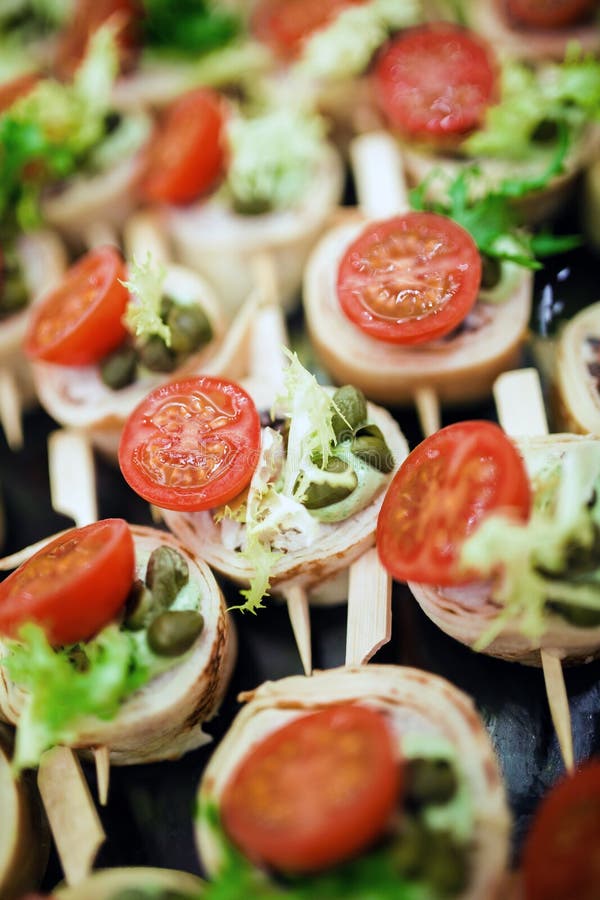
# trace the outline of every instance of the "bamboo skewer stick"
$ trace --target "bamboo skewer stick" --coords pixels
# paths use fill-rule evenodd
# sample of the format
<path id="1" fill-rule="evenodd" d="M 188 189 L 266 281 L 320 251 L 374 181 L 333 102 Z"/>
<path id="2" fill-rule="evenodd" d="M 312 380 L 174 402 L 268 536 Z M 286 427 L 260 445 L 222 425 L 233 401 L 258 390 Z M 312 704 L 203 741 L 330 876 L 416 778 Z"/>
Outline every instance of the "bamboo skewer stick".
<path id="1" fill-rule="evenodd" d="M 48 453 L 51 499 L 53 509 L 73 519 L 78 528 L 96 521 L 98 517 L 93 453 L 87 436 L 79 429 L 63 428 L 52 432 L 48 438 Z"/>
<path id="2" fill-rule="evenodd" d="M 12 451 L 17 451 L 22 448 L 24 442 L 22 420 L 22 397 L 14 373 L 8 368 L 0 368 L 0 421 L 8 444 Z"/>
<path id="3" fill-rule="evenodd" d="M 494 394 L 499 420 L 505 432 L 513 437 L 543 435 L 549 433 L 538 372 L 534 369 L 523 369 L 504 373 L 495 381 Z M 545 684 L 552 720 L 556 731 L 563 760 L 567 771 L 572 773 L 574 766 L 574 757 L 570 711 L 559 649 L 540 649 Z"/>
<path id="4" fill-rule="evenodd" d="M 408 212 L 410 208 L 408 192 L 401 155 L 395 139 L 384 131 L 373 131 L 354 138 L 350 145 L 350 155 L 360 210 L 367 219 L 377 220 Z M 439 430 L 441 417 L 439 397 L 433 387 L 424 384 L 415 391 L 414 401 L 422 431 L 426 436 Z"/>
<path id="5" fill-rule="evenodd" d="M 83 433 L 74 429 L 60 429 L 50 434 L 48 441 L 48 453 L 50 476 L 50 485 L 52 506 L 55 510 L 73 518 L 76 526 L 81 527 L 97 520 L 98 516 L 93 452 L 88 439 Z M 110 776 L 110 762 L 108 747 L 97 747 L 93 752 L 96 770 L 99 800 L 102 805 L 106 805 L 108 795 Z"/>
<path id="6" fill-rule="evenodd" d="M 248 358 L 248 377 L 244 383 L 259 405 L 270 407 L 283 388 L 284 374 L 287 362 L 282 349 L 289 342 L 283 313 L 279 300 L 279 293 L 274 263 L 271 255 L 267 252 L 256 255 L 251 264 L 256 286 L 257 306 L 250 335 Z M 297 583 L 292 582 L 279 587 L 278 592 L 285 600 L 292 629 L 305 674 L 310 675 L 312 668 L 312 650 L 308 594 L 305 588 Z"/>
<path id="7" fill-rule="evenodd" d="M 106 836 L 78 760 L 74 753 L 67 747 L 57 746 L 45 752 L 41 759 L 38 774 L 38 786 L 67 883 L 73 885 L 80 883 L 90 872 L 98 851 Z"/>
<path id="8" fill-rule="evenodd" d="M 349 577 L 347 627 L 345 661 L 346 665 L 359 665 L 368 662 L 377 651 L 391 639 L 391 596 L 392 584 L 391 579 L 379 560 L 376 548 L 371 548 L 355 561 L 350 568 Z"/>
<path id="9" fill-rule="evenodd" d="M 97 780 L 97 789 L 100 805 L 107 806 L 110 781 L 110 752 L 108 746 L 100 746 L 93 749 L 93 753 Z"/>

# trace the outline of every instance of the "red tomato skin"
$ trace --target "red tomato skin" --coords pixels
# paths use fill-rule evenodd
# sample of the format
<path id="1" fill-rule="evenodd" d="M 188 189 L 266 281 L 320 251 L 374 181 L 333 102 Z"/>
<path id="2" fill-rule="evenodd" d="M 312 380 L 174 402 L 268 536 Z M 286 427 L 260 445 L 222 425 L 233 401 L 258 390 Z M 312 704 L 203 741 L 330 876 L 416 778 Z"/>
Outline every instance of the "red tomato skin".
<path id="1" fill-rule="evenodd" d="M 354 5 L 362 5 L 368 0 L 260 0 L 251 15 L 251 29 L 258 39 L 267 45 L 280 59 L 289 60 L 298 56 L 301 51 L 304 40 L 318 30 L 329 24 L 344 9 Z"/>
<path id="2" fill-rule="evenodd" d="M 122 320 L 130 295 L 121 282 L 127 278 L 125 264 L 115 247 L 107 246 L 91 250 L 67 271 L 62 281 L 33 307 L 24 343 L 24 350 L 29 359 L 56 363 L 71 366 L 94 364 L 122 343 L 128 333 Z"/>
<path id="3" fill-rule="evenodd" d="M 523 26 L 527 28 L 554 29 L 559 29 L 578 24 L 588 18 L 596 7 L 598 0 L 503 0 L 503 4 L 510 20 L 517 26 Z"/>
<path id="4" fill-rule="evenodd" d="M 379 55 L 373 73 L 375 98 L 389 125 L 398 129 L 412 139 L 439 142 L 458 141 L 482 125 L 487 107 L 495 101 L 497 93 L 497 74 L 496 65 L 489 50 L 478 37 L 467 29 L 445 23 L 418 27 L 401 32 Z"/>
<path id="5" fill-rule="evenodd" d="M 372 338 L 388 343 L 414 345 L 434 340 L 451 332 L 466 316 L 476 302 L 481 280 L 481 257 L 473 239 L 468 232 L 452 220 L 434 213 L 412 212 L 379 222 L 370 223 L 346 251 L 338 269 L 337 292 L 341 308 L 346 317 Z M 433 309 L 429 297 L 441 278 L 446 301 Z M 423 298 L 423 311 L 415 310 L 414 297 L 418 288 Z M 397 301 L 400 294 L 408 296 L 401 307 Z M 401 314 L 404 306 L 408 314 Z M 389 313 L 385 305 L 392 307 Z"/>
<path id="6" fill-rule="evenodd" d="M 523 861 L 525 900 L 597 900 L 600 895 L 600 758 L 595 758 L 582 764 L 575 773 L 560 780 L 542 800 L 524 845 Z"/>
<path id="7" fill-rule="evenodd" d="M 137 57 L 140 40 L 139 27 L 143 13 L 142 5 L 137 0 L 77 0 L 69 22 L 60 36 L 54 66 L 57 73 L 62 79 L 70 79 L 86 55 L 89 41 L 97 30 L 106 23 L 115 27 L 120 70 L 124 72 L 131 69 Z"/>
<path id="8" fill-rule="evenodd" d="M 35 72 L 29 72 L 0 85 L 0 113 L 4 112 L 12 106 L 15 102 L 28 94 L 35 87 L 41 76 Z"/>
<path id="9" fill-rule="evenodd" d="M 73 529 L 59 536 L 43 548 L 0 583 L 0 635 L 16 638 L 23 623 L 34 622 L 43 628 L 50 643 L 54 646 L 66 645 L 90 638 L 115 618 L 128 596 L 134 579 L 135 563 L 134 543 L 128 524 L 122 519 L 106 519 L 81 528 Z"/>
<path id="10" fill-rule="evenodd" d="M 531 507 L 531 489 L 525 465 L 516 448 L 498 425 L 487 421 L 466 421 L 447 426 L 424 440 L 406 458 L 389 486 L 378 517 L 376 542 L 382 565 L 398 580 L 443 586 L 462 585 L 477 579 L 477 572 L 462 572 L 458 567 L 460 551 L 463 542 L 489 514 L 502 513 L 520 521 L 528 520 Z"/>
<path id="11" fill-rule="evenodd" d="M 225 104 L 216 92 L 202 88 L 183 95 L 170 107 L 147 148 L 145 164 L 141 182 L 141 193 L 148 202 L 169 203 L 179 205 L 188 204 L 215 186 L 223 174 L 225 165 Z"/>
<path id="12" fill-rule="evenodd" d="M 283 872 L 298 873 L 319 871 L 350 858 L 371 844 L 383 833 L 396 806 L 401 788 L 401 770 L 396 758 L 393 739 L 383 716 L 371 708 L 345 704 L 302 715 L 269 735 L 251 749 L 227 783 L 222 797 L 221 813 L 224 830 L 250 859 Z"/>
<path id="13" fill-rule="evenodd" d="M 147 501 L 161 508 L 183 511 L 196 511 L 213 508 L 231 500 L 248 485 L 258 461 L 260 450 L 260 417 L 252 399 L 237 383 L 220 378 L 197 376 L 163 385 L 151 392 L 129 416 L 122 433 L 119 449 L 119 462 L 123 476 L 131 488 Z M 213 428 L 214 418 L 223 420 L 223 427 Z M 203 475 L 210 466 L 207 479 Z"/>

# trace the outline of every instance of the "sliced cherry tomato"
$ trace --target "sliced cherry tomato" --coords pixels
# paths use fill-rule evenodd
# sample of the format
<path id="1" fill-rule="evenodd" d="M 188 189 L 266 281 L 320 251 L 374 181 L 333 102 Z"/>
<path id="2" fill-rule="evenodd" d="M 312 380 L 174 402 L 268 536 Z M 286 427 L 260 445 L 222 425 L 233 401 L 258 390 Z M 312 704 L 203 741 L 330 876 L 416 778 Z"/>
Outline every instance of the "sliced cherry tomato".
<path id="1" fill-rule="evenodd" d="M 23 623 L 34 622 L 43 627 L 52 645 L 70 644 L 90 638 L 113 619 L 124 604 L 133 583 L 135 567 L 134 543 L 129 527 L 123 519 L 106 519 L 81 528 L 72 529 L 49 543 L 0 583 L 0 634 L 15 637 Z"/>
<path id="2" fill-rule="evenodd" d="M 396 474 L 387 492 L 379 515 L 377 529 L 377 545 L 382 564 L 396 579 L 443 586 L 466 583 L 477 577 L 477 573 L 465 573 L 458 570 L 460 551 L 464 541 L 490 513 L 506 514 L 520 521 L 527 520 L 531 506 L 531 491 L 526 468 L 516 448 L 498 425 L 486 421 L 465 421 L 448 426 L 427 438 L 410 453 Z"/>
<path id="3" fill-rule="evenodd" d="M 75 8 L 68 24 L 60 37 L 55 62 L 56 71 L 62 78 L 70 78 L 81 63 L 86 53 L 89 40 L 101 26 L 108 23 L 115 27 L 120 68 L 121 72 L 129 70 L 135 61 L 140 41 L 139 29 L 142 13 L 142 9 L 139 0 L 76 0 Z"/>
<path id="4" fill-rule="evenodd" d="M 489 52 L 482 42 L 465 29 L 445 24 L 426 26 L 405 31 L 393 40 L 378 59 L 374 72 L 376 97 L 385 117 L 392 126 L 415 138 L 433 140 L 462 137 L 482 124 L 486 109 L 495 99 L 497 78 L 495 65 Z"/>
<path id="5" fill-rule="evenodd" d="M 213 186 L 223 172 L 225 160 L 224 137 L 225 114 L 223 101 L 215 92 L 205 89 L 198 89 L 184 95 L 171 106 L 149 145 L 145 173 L 142 180 L 142 192 L 147 200 L 177 204 L 189 203 Z"/>
<path id="6" fill-rule="evenodd" d="M 523 857 L 525 900 L 597 900 L 600 895 L 600 758 L 586 763 L 572 775 L 565 778 L 555 785 L 541 803 L 525 843 Z"/>
<path id="7" fill-rule="evenodd" d="M 337 282 L 338 298 L 344 314 L 362 330 L 376 339 L 396 344 L 417 344 L 443 336 L 453 330 L 466 316 L 476 302 L 481 278 L 481 258 L 474 241 L 467 231 L 450 219 L 433 213 L 413 212 L 379 222 L 371 223 L 348 248 L 339 266 Z"/>
<path id="8" fill-rule="evenodd" d="M 381 714 L 370 708 L 347 704 L 300 716 L 254 745 L 226 786 L 222 798 L 222 822 L 227 833 L 249 858 L 285 872 L 315 871 L 342 862 L 368 846 L 382 834 L 397 802 L 400 788 L 400 772 L 389 727 Z"/>
<path id="9" fill-rule="evenodd" d="M 258 460 L 260 445 L 260 422 L 258 412 L 250 396 L 239 385 L 223 379 L 206 376 L 198 376 L 164 385 L 151 392 L 130 415 L 122 434 L 119 450 L 119 462 L 125 481 L 143 498 L 156 506 L 169 509 L 194 511 L 216 507 L 235 497 L 250 481 Z"/>
<path id="10" fill-rule="evenodd" d="M 38 73 L 30 72 L 22 75 L 7 82 L 0 84 L 0 112 L 4 112 L 17 100 L 29 93 L 36 85 L 40 77 Z"/>
<path id="11" fill-rule="evenodd" d="M 597 6 L 597 0 L 503 0 L 507 13 L 514 23 L 528 27 L 556 29 L 577 24 L 587 18 Z"/>
<path id="12" fill-rule="evenodd" d="M 330 22 L 344 9 L 350 6 L 364 4 L 367 0 L 259 0 L 252 15 L 251 28 L 254 34 L 274 51 L 279 58 L 288 59 L 298 56 L 304 39 Z"/>
<path id="13" fill-rule="evenodd" d="M 118 251 L 109 245 L 90 251 L 68 270 L 60 284 L 42 299 L 33 309 L 24 345 L 26 355 L 31 359 L 58 363 L 64 365 L 84 365 L 97 362 L 122 342 L 127 334 L 122 318 L 130 295 L 121 282 L 127 277 L 125 265 Z"/>

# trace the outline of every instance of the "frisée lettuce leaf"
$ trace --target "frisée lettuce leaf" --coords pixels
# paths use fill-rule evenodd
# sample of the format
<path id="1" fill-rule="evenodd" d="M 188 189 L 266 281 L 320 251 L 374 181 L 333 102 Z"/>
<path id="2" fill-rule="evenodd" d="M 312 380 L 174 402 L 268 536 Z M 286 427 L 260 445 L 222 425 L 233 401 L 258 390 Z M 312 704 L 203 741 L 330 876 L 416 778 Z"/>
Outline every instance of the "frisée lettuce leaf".
<path id="1" fill-rule="evenodd" d="M 571 137 L 575 137 L 586 123 L 600 120 L 600 61 L 591 57 L 584 57 L 576 47 L 570 49 L 563 63 L 550 64 L 537 71 L 521 63 L 510 60 L 502 66 L 500 102 L 487 110 L 485 124 L 465 140 L 462 146 L 471 155 L 523 160 L 544 151 L 548 144 L 551 150 L 558 126 L 564 126 Z"/>
<path id="2" fill-rule="evenodd" d="M 600 613 L 600 442 L 582 441 L 567 447 L 560 459 L 553 459 L 533 477 L 534 505 L 528 522 L 520 524 L 498 515 L 489 516 L 464 543 L 461 554 L 461 566 L 476 569 L 482 576 L 494 578 L 493 598 L 500 606 L 499 614 L 478 641 L 475 649 L 484 649 L 500 632 L 508 621 L 516 623 L 523 634 L 534 639 L 540 637 L 546 629 L 548 614 L 556 605 Z"/>
<path id="3" fill-rule="evenodd" d="M 129 279 L 121 283 L 129 290 L 131 296 L 125 311 L 124 322 L 129 331 L 139 338 L 146 338 L 156 335 L 163 339 L 168 348 L 171 344 L 171 329 L 163 320 L 161 316 L 161 308 L 163 296 L 163 287 L 166 276 L 166 269 L 156 262 L 148 252 L 145 262 L 134 260 L 128 267 Z"/>
<path id="4" fill-rule="evenodd" d="M 131 637 L 114 625 L 107 626 L 93 639 L 83 644 L 53 650 L 40 626 L 31 623 L 23 626 L 18 641 L 7 642 L 8 655 L 0 660 L 0 664 L 19 688 L 25 689 L 26 695 L 17 730 L 13 765 L 17 771 L 38 764 L 41 754 L 53 745 L 74 741 L 82 717 L 90 716 L 108 720 L 116 715 L 123 700 L 146 682 L 150 676 L 149 670 L 138 663 Z"/>
<path id="5" fill-rule="evenodd" d="M 108 25 L 97 30 L 90 42 L 88 52 L 70 84 L 62 83 L 52 78 L 43 79 L 28 93 L 13 104 L 0 118 L 0 220 L 14 207 L 18 227 L 28 229 L 40 223 L 39 194 L 45 184 L 70 175 L 90 149 L 101 140 L 105 132 L 105 117 L 110 107 L 110 96 L 118 65 L 114 33 Z"/>

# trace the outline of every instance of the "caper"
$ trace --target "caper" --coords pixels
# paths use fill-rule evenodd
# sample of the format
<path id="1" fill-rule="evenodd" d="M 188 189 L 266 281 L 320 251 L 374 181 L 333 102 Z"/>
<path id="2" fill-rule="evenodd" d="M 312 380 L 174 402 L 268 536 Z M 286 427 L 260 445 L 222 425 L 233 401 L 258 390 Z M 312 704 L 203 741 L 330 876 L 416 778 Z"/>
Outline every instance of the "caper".
<path id="1" fill-rule="evenodd" d="M 412 878 L 418 878 L 427 863 L 427 834 L 423 826 L 413 817 L 405 815 L 399 837 L 393 848 L 393 863 L 395 868 L 403 877 Z"/>
<path id="2" fill-rule="evenodd" d="M 75 646 L 68 652 L 68 659 L 76 672 L 85 672 L 89 670 L 90 663 L 85 651 L 80 646 Z"/>
<path id="3" fill-rule="evenodd" d="M 358 429 L 351 443 L 351 452 L 369 465 L 383 473 L 390 473 L 394 467 L 394 460 L 379 426 L 371 424 Z"/>
<path id="4" fill-rule="evenodd" d="M 25 283 L 20 275 L 14 275 L 5 279 L 3 284 L 0 289 L 0 315 L 6 316 L 14 313 L 22 309 L 27 305 L 29 297 Z"/>
<path id="5" fill-rule="evenodd" d="M 502 272 L 502 268 L 500 260 L 487 254 L 483 253 L 481 257 L 482 266 L 481 287 L 488 290 L 495 288 L 500 282 Z"/>
<path id="6" fill-rule="evenodd" d="M 319 509 L 341 501 L 354 491 L 358 483 L 356 475 L 345 462 L 335 457 L 331 457 L 323 470 L 329 473 L 343 475 L 343 482 L 335 483 L 335 480 L 321 483 L 311 482 L 305 492 L 302 502 L 307 509 Z M 350 475 L 350 484 L 347 483 Z"/>
<path id="7" fill-rule="evenodd" d="M 195 305 L 173 303 L 167 317 L 166 322 L 171 331 L 171 349 L 178 354 L 189 354 L 198 350 L 209 342 L 213 336 L 213 330 L 209 319 L 202 307 Z"/>
<path id="8" fill-rule="evenodd" d="M 558 136 L 558 125 L 556 121 L 549 119 L 542 119 L 536 126 L 531 135 L 531 140 L 536 143 L 549 143 L 555 141 Z"/>
<path id="9" fill-rule="evenodd" d="M 122 120 L 122 116 L 119 112 L 115 111 L 110 111 L 105 115 L 104 120 L 104 127 L 106 135 L 112 134 L 120 125 Z"/>
<path id="10" fill-rule="evenodd" d="M 115 390 L 125 387 L 135 380 L 137 361 L 137 355 L 135 349 L 128 344 L 123 344 L 100 362 L 100 373 L 103 383 Z"/>
<path id="11" fill-rule="evenodd" d="M 351 385 L 345 385 L 338 388 L 333 395 L 332 399 L 337 409 L 332 418 L 332 427 L 338 442 L 352 435 L 357 428 L 365 422 L 367 414 L 367 406 L 364 394 L 358 389 Z"/>
<path id="12" fill-rule="evenodd" d="M 189 580 L 189 570 L 185 558 L 175 549 L 165 545 L 161 545 L 153 550 L 148 561 L 146 571 L 146 584 L 152 593 L 155 609 L 160 612 L 169 608 L 175 599 L 181 588 L 185 586 Z"/>
<path id="13" fill-rule="evenodd" d="M 588 628 L 600 626 L 600 610 L 577 606 L 558 601 L 552 601 L 547 604 L 548 608 L 557 613 L 568 622 L 577 627 Z"/>
<path id="14" fill-rule="evenodd" d="M 167 372 L 173 371 L 176 365 L 176 355 L 160 336 L 155 334 L 150 337 L 138 347 L 138 351 L 140 360 L 150 371 Z"/>
<path id="15" fill-rule="evenodd" d="M 232 199 L 232 204 L 235 212 L 242 215 L 257 215 L 270 212 L 272 208 L 272 203 L 270 199 L 265 197 L 261 197 L 257 195 L 249 197 L 243 197 L 233 194 Z"/>
<path id="16" fill-rule="evenodd" d="M 183 611 L 170 611 L 162 613 L 154 619 L 148 628 L 147 639 L 150 647 L 156 655 L 172 657 L 178 656 L 190 649 L 201 632 L 204 626 L 204 619 L 200 613 L 189 610 Z"/>
<path id="17" fill-rule="evenodd" d="M 427 878 L 434 888 L 443 895 L 449 895 L 453 896 L 459 893 L 466 887 L 468 876 L 468 866 L 465 851 L 455 843 L 449 834 L 442 832 L 438 832 L 431 835 L 428 845 L 427 866 Z"/>
<path id="18" fill-rule="evenodd" d="M 146 586 L 142 580 L 136 578 L 126 602 L 124 626 L 130 630 L 136 631 L 143 629 L 155 610 L 154 601 L 152 591 Z"/>
<path id="19" fill-rule="evenodd" d="M 439 804 L 447 803 L 454 795 L 458 787 L 457 778 L 452 765 L 447 759 L 427 759 L 419 758 L 410 760 L 407 764 L 406 771 L 405 795 L 408 802 L 412 801 L 416 805 Z"/>

